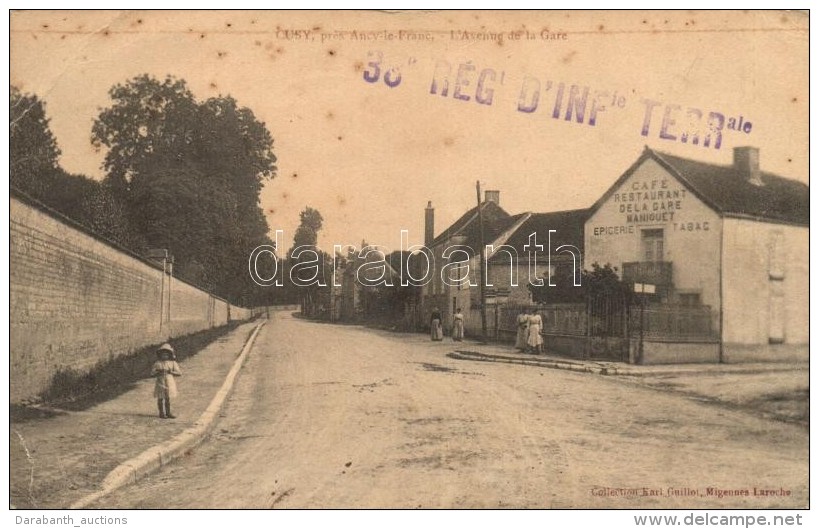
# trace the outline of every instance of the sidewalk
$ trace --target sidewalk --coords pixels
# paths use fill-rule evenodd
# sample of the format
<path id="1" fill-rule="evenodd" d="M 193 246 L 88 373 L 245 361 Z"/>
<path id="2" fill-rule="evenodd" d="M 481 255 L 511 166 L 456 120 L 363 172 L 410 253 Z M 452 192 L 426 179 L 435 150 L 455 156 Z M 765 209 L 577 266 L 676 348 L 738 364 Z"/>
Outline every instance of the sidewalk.
<path id="1" fill-rule="evenodd" d="M 701 374 L 750 374 L 808 370 L 808 363 L 773 363 L 709 364 L 688 364 L 636 365 L 610 361 L 577 359 L 547 354 L 537 354 L 522 353 L 510 345 L 492 343 L 486 344 L 466 339 L 464 342 L 452 342 L 456 351 L 448 355 L 453 358 L 465 360 L 502 362 L 570 370 L 571 371 L 610 375 L 630 376 L 632 377 Z"/>
<path id="2" fill-rule="evenodd" d="M 462 360 L 509 363 L 603 375 L 619 382 L 652 389 L 665 393 L 673 393 L 696 401 L 751 413 L 760 417 L 797 424 L 806 428 L 809 424 L 809 375 L 807 363 L 696 364 L 656 365 L 645 366 L 613 362 L 571 359 L 550 355 L 537 355 L 521 353 L 509 345 L 490 344 L 486 345 L 475 342 L 452 343 L 455 350 L 448 357 Z"/>
<path id="3" fill-rule="evenodd" d="M 132 390 L 84 411 L 58 411 L 50 417 L 32 419 L 10 424 L 10 503 L 15 508 L 64 508 L 99 489 L 101 483 L 114 468 L 150 448 L 167 441 L 193 425 L 206 409 L 220 388 L 259 320 L 242 324 L 180 364 L 183 376 L 178 379 L 179 396 L 173 403 L 174 420 L 159 420 L 153 392 L 154 382 L 151 378 L 139 381 Z"/>

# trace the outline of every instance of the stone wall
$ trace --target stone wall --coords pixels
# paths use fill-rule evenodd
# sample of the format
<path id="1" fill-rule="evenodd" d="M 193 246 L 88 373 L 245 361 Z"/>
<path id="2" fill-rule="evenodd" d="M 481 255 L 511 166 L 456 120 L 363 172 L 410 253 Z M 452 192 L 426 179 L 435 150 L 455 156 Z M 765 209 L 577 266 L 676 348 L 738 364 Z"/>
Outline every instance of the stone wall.
<path id="1" fill-rule="evenodd" d="M 252 316 L 250 310 L 231 306 L 225 301 L 165 273 L 161 264 L 155 264 L 99 238 L 76 223 L 27 198 L 13 194 L 10 203 L 10 402 L 18 402 L 35 396 L 46 388 L 56 372 L 67 369 L 85 371 L 98 363 L 148 345 L 161 343 L 169 338 L 187 334 Z"/>

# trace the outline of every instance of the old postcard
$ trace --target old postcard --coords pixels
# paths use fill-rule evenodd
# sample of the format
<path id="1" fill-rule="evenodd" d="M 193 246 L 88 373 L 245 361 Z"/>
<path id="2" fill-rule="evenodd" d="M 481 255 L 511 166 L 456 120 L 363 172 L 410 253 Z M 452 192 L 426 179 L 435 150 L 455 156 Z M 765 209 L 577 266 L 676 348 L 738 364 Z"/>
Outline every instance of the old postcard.
<path id="1" fill-rule="evenodd" d="M 809 17 L 800 11 L 17 11 L 10 13 L 10 505 L 18 509 L 264 509 L 383 508 L 416 509 L 802 509 L 808 507 Z M 75 525 L 128 523 L 125 510 L 96 522 L 82 511 L 70 518 Z M 64 523 L 30 511 L 17 524 Z M 701 524 L 681 517 L 669 525 Z"/>

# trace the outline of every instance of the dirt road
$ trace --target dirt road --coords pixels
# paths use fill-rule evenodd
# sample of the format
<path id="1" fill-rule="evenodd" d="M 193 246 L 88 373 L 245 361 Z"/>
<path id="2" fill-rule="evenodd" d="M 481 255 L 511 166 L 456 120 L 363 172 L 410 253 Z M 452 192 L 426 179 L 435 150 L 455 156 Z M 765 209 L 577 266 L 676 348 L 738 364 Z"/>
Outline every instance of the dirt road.
<path id="1" fill-rule="evenodd" d="M 262 330 L 213 435 L 193 453 L 142 482 L 102 499 L 97 508 L 395 508 L 742 507 L 807 507 L 808 498 L 808 434 L 804 428 L 709 405 L 603 376 L 504 364 L 476 363 L 448 358 L 453 342 L 428 342 L 423 335 L 392 334 L 355 327 L 313 323 L 281 315 Z M 777 495 L 758 495 L 762 489 L 777 491 Z"/>

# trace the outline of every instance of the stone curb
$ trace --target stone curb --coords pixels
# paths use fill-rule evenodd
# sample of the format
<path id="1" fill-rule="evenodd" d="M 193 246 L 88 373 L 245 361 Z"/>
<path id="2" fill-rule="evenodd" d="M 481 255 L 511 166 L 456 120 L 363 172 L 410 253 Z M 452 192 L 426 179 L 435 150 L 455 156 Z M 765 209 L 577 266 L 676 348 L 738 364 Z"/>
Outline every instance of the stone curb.
<path id="1" fill-rule="evenodd" d="M 466 360 L 490 362 L 499 362 L 526 365 L 530 365 L 577 372 L 598 374 L 605 375 L 615 375 L 619 374 L 615 366 L 601 365 L 591 365 L 547 359 L 531 358 L 521 358 L 501 355 L 480 353 L 472 351 L 457 350 L 447 355 L 449 357 L 461 360 Z"/>
<path id="2" fill-rule="evenodd" d="M 535 366 L 579 372 L 630 377 L 708 374 L 716 374 L 721 372 L 707 369 L 656 369 L 641 371 L 639 366 L 607 364 L 592 364 L 538 357 L 526 358 L 496 354 L 489 354 L 466 350 L 457 350 L 446 355 L 454 359 L 490 362 L 499 362 Z M 739 374 L 751 374 L 792 371 L 796 370 L 807 369 L 807 365 L 783 366 L 772 364 L 768 367 L 750 366 L 746 367 L 739 364 L 734 364 L 722 373 Z"/>
<path id="3" fill-rule="evenodd" d="M 224 404 L 232 390 L 239 371 L 243 365 L 261 328 L 267 323 L 267 319 L 256 326 L 233 365 L 221 387 L 205 410 L 193 425 L 164 443 L 146 450 L 137 456 L 121 464 L 109 473 L 103 481 L 101 490 L 88 495 L 70 505 L 69 509 L 83 509 L 95 501 L 126 485 L 133 483 L 165 466 L 199 444 L 210 431 Z"/>

